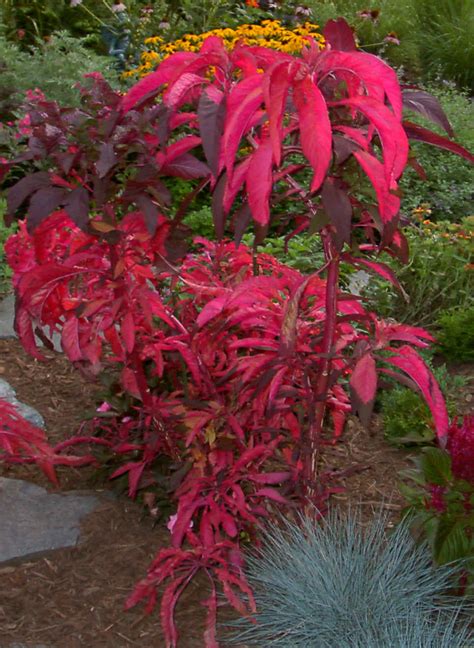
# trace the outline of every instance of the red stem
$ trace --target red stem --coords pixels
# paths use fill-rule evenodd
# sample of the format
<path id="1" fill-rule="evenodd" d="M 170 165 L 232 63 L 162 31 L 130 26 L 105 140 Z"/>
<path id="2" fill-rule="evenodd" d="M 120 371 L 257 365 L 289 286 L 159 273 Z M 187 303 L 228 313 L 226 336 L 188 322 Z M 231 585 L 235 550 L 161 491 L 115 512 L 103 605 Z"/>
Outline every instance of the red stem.
<path id="1" fill-rule="evenodd" d="M 306 487 L 306 498 L 309 504 L 314 498 L 321 441 L 323 423 L 326 410 L 327 399 L 332 363 L 332 358 L 337 319 L 337 306 L 340 258 L 332 243 L 329 232 L 323 230 L 322 237 L 328 270 L 326 283 L 325 304 L 326 315 L 324 323 L 322 350 L 323 355 L 319 377 L 316 386 L 312 419 L 309 426 L 308 441 L 305 448 L 304 467 L 304 480 Z"/>

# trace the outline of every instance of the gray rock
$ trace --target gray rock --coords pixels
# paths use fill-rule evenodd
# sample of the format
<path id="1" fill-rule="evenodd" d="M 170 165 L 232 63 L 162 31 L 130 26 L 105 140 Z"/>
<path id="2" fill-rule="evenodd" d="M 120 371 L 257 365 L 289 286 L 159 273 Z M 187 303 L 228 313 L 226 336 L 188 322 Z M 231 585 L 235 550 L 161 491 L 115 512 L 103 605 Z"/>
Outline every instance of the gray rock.
<path id="1" fill-rule="evenodd" d="M 0 339 L 15 338 L 16 334 L 13 327 L 15 304 L 15 298 L 12 293 L 0 302 Z"/>
<path id="2" fill-rule="evenodd" d="M 21 416 L 34 425 L 41 428 L 45 428 L 45 423 L 43 417 L 37 410 L 30 406 L 19 401 L 16 397 L 16 392 L 7 381 L 0 379 L 0 399 L 6 400 L 8 402 L 13 405 Z"/>
<path id="3" fill-rule="evenodd" d="M 0 302 L 0 339 L 16 338 L 17 336 L 13 326 L 15 314 L 15 298 L 14 294 L 10 294 Z M 56 352 L 62 353 L 61 341 L 59 333 L 52 333 L 51 341 Z M 42 341 L 35 335 L 36 342 L 39 347 L 43 347 L 44 345 Z"/>
<path id="4" fill-rule="evenodd" d="M 48 492 L 43 488 L 25 481 L 0 477 L 0 566 L 33 558 L 38 558 L 48 554 L 53 550 L 77 546 L 79 539 L 81 519 L 96 509 L 100 504 L 99 498 L 94 495 L 87 495 L 72 493 L 57 494 Z"/>

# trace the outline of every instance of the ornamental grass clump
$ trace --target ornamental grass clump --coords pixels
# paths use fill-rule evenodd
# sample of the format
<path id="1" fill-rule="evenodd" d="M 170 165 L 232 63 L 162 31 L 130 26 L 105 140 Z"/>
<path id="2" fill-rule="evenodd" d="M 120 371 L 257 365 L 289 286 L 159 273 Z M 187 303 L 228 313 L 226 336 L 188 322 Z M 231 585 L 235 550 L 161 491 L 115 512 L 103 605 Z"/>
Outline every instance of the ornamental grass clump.
<path id="1" fill-rule="evenodd" d="M 446 594 L 454 569 L 453 565 L 434 570 L 426 546 L 416 547 L 405 522 L 390 533 L 386 533 L 387 517 L 379 515 L 364 531 L 359 517 L 350 512 L 345 518 L 332 512 L 323 522 L 311 517 L 301 517 L 295 521 L 280 520 L 278 524 L 271 524 L 263 535 L 262 547 L 247 561 L 247 576 L 255 594 L 257 612 L 251 620 L 243 619 L 234 624 L 229 645 L 287 648 L 437 648 L 462 648 L 468 646 L 474 637 L 460 607 Z"/>

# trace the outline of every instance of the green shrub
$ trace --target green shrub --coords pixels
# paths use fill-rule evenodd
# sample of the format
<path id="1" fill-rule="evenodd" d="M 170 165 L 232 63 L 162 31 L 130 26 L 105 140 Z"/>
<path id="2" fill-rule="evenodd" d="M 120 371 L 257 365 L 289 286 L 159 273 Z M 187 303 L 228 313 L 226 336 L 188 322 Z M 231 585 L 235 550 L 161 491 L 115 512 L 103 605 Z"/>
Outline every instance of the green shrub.
<path id="1" fill-rule="evenodd" d="M 419 142 L 412 142 L 411 147 L 413 153 L 426 172 L 427 180 L 421 180 L 413 168 L 407 168 L 400 182 L 403 195 L 402 207 L 406 213 L 424 204 L 428 204 L 431 210 L 430 218 L 435 221 L 444 221 L 459 222 L 471 212 L 473 203 L 474 168 L 467 160 L 450 154 L 444 150 L 426 146 Z M 456 89 L 455 85 L 440 81 L 438 84 L 425 86 L 427 90 L 438 98 L 453 128 L 456 140 L 468 149 L 474 151 L 474 105 L 468 95 Z M 434 124 L 410 112 L 410 120 L 431 128 Z"/>
<path id="2" fill-rule="evenodd" d="M 396 272 L 400 282 L 409 296 L 409 302 L 389 284 L 380 280 L 370 282 L 363 294 L 368 298 L 374 310 L 382 316 L 392 318 L 398 321 L 427 327 L 434 330 L 439 316 L 445 311 L 455 307 L 462 311 L 469 308 L 473 305 L 474 283 L 473 271 L 469 269 L 472 261 L 472 226 L 471 219 L 466 219 L 462 225 L 443 223 L 435 224 L 425 221 L 423 226 L 408 228 L 406 232 L 410 248 L 410 259 L 408 264 L 404 266 L 389 258 L 388 263 Z"/>
<path id="3" fill-rule="evenodd" d="M 472 0 L 417 0 L 415 4 L 419 24 L 423 26 L 424 37 L 419 40 L 420 57 L 423 70 L 426 75 L 431 76 L 439 74 L 446 78 L 456 81 L 460 87 L 467 87 L 472 94 L 474 90 L 474 67 L 472 63 L 474 59 L 474 12 Z"/>
<path id="4" fill-rule="evenodd" d="M 0 98 L 4 89 L 15 90 L 19 101 L 25 90 L 37 88 L 41 89 L 48 99 L 57 101 L 63 105 L 79 105 L 79 93 L 74 86 L 82 80 L 84 74 L 97 71 L 103 74 L 113 84 L 118 85 L 118 74 L 113 70 L 111 59 L 95 54 L 85 47 L 84 40 L 71 37 L 67 32 L 57 32 L 47 43 L 39 44 L 31 49 L 31 53 L 20 50 L 17 45 L 8 41 L 4 36 L 0 36 L 0 62 L 3 66 L 3 71 L 0 78 Z"/>
<path id="5" fill-rule="evenodd" d="M 419 394 L 408 388 L 397 384 L 392 388 L 382 391 L 378 399 L 378 406 L 382 412 L 384 436 L 390 442 L 398 445 L 411 444 L 429 444 L 434 440 L 435 436 L 430 412 Z M 432 369 L 445 398 L 449 414 L 453 417 L 457 412 L 456 396 L 459 389 L 466 385 L 465 377 L 451 375 L 444 364 Z"/>
<path id="6" fill-rule="evenodd" d="M 391 64 L 397 67 L 403 66 L 416 73 L 420 70 L 419 53 L 417 38 L 420 32 L 418 17 L 414 7 L 416 0 L 352 0 L 310 0 L 306 3 L 313 10 L 312 21 L 323 26 L 327 20 L 343 16 L 355 30 L 361 46 L 368 51 L 382 55 L 389 60 Z M 387 36 L 393 33 L 401 43 L 398 45 L 389 39 L 385 40 Z M 372 18 L 366 15 L 371 11 L 379 12 Z"/>
<path id="7" fill-rule="evenodd" d="M 415 546 L 406 522 L 401 524 L 389 536 L 384 529 L 388 519 L 379 516 L 363 531 L 360 519 L 352 515 L 345 519 L 332 514 L 326 522 L 307 517 L 294 522 L 282 520 L 280 526 L 272 525 L 264 536 L 263 548 L 249 560 L 248 575 L 256 596 L 257 610 L 254 624 L 245 618 L 237 622 L 230 645 L 284 648 L 435 648 L 464 648 L 473 639 L 468 620 L 461 618 L 459 611 L 445 592 L 456 570 L 450 565 L 433 570 L 429 549 Z"/>
<path id="8" fill-rule="evenodd" d="M 474 68 L 471 63 L 474 58 L 474 42 L 472 38 L 474 31 L 474 13 L 471 0 L 373 0 L 307 0 L 313 12 L 312 20 L 322 25 L 328 20 L 343 15 L 356 31 L 362 47 L 384 56 L 396 67 L 403 66 L 410 75 L 421 73 L 427 80 L 440 73 L 443 78 L 455 81 L 459 87 L 467 87 L 472 92 L 474 85 Z M 399 46 L 386 40 L 386 36 L 392 32 L 400 42 Z"/>
<path id="9" fill-rule="evenodd" d="M 442 312 L 437 321 L 438 328 L 437 333 L 438 348 L 447 359 L 462 362 L 474 361 L 474 305 L 467 309 L 453 309 L 449 311 Z"/>
<path id="10" fill-rule="evenodd" d="M 0 197 L 0 297 L 10 291 L 10 281 L 12 272 L 6 261 L 4 253 L 4 246 L 5 242 L 11 233 L 13 233 L 16 229 L 16 225 L 12 225 L 11 227 L 6 227 L 4 223 L 4 215 L 6 211 L 6 200 Z"/>

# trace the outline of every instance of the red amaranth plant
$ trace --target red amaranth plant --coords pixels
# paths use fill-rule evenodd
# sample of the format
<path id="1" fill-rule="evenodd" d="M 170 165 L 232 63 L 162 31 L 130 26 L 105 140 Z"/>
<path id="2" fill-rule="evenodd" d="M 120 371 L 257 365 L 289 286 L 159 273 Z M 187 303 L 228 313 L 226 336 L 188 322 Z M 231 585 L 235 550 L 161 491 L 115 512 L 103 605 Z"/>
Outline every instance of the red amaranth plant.
<path id="1" fill-rule="evenodd" d="M 462 479 L 474 485 L 474 416 L 465 416 L 462 423 L 458 425 L 458 421 L 454 420 L 448 431 L 448 435 L 447 450 L 451 457 L 453 475 L 458 479 Z"/>
<path id="2" fill-rule="evenodd" d="M 113 410 L 93 422 L 93 428 L 53 449 L 61 457 L 73 445 L 103 446 L 120 462 L 111 477 L 128 476 L 129 493 L 159 485 L 173 496 L 177 511 L 169 548 L 160 551 L 147 576 L 128 601 L 130 606 L 145 598 L 152 609 L 159 585 L 165 586 L 160 613 L 168 647 L 178 643 L 173 610 L 182 592 L 199 570 L 210 578 L 206 646 L 215 647 L 216 587 L 219 583 L 230 604 L 242 611 L 255 608 L 242 568 L 242 546 L 257 538 L 259 521 L 277 506 L 325 505 L 334 475 L 320 472 L 322 445 L 339 437 L 351 406 L 366 424 L 370 418 L 380 372 L 408 381 L 422 392 L 431 409 L 438 437 L 444 444 L 449 429 L 445 405 L 435 379 L 413 347 L 425 347 L 432 338 L 422 329 L 384 322 L 365 309 L 359 298 L 339 290 L 339 267 L 342 260 L 377 273 L 398 286 L 392 271 L 377 259 L 383 251 L 406 260 L 408 244 L 398 228 L 400 201 L 397 182 L 408 159 L 408 133 L 473 159 L 460 145 L 402 121 L 403 96 L 394 71 L 377 57 L 357 51 L 348 30 L 333 24 L 327 31 L 324 52 L 310 41 L 302 59 L 264 48 L 239 46 L 229 54 L 218 38 L 207 39 L 199 53 L 176 52 L 121 98 L 97 75 L 83 92 L 83 107 L 73 111 L 37 98 L 31 101 L 29 147 L 15 162 L 35 164 L 36 171 L 13 185 L 8 194 L 9 214 L 26 213 L 26 222 L 6 246 L 17 291 L 16 329 L 26 349 L 40 359 L 33 332 L 47 341 L 46 328 L 59 333 L 67 357 L 92 376 L 106 370 L 114 380 Z M 272 226 L 292 233 L 309 229 L 321 234 L 325 264 L 307 276 L 238 243 L 251 225 L 258 243 Z M 181 219 L 195 196 L 207 186 L 212 190 L 214 220 L 219 244 L 198 239 L 199 251 L 187 255 Z M 170 203 L 169 177 L 196 181 L 196 187 L 176 210 Z M 411 90 L 409 101 L 439 122 L 445 118 L 435 101 Z M 222 239 L 232 232 L 236 244 Z"/>

